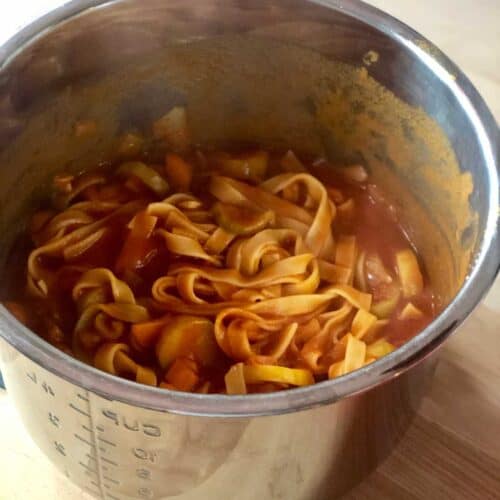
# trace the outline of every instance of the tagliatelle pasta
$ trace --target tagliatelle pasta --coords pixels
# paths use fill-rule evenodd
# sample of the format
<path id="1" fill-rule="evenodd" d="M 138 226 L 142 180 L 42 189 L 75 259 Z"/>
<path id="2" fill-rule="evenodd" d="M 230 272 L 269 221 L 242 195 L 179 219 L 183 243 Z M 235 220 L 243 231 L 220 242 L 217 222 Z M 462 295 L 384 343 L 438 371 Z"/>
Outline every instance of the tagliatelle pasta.
<path id="1" fill-rule="evenodd" d="M 369 197 L 369 174 L 361 165 L 334 168 L 325 161 L 301 159 L 291 151 L 281 154 L 260 150 L 239 152 L 197 151 L 189 142 L 186 116 L 184 109 L 176 108 L 154 125 L 153 151 L 147 149 L 148 140 L 128 132 L 119 143 L 119 156 L 129 156 L 115 166 L 76 176 L 62 173 L 54 179 L 53 207 L 35 213 L 30 227 L 32 246 L 26 265 L 27 282 L 26 291 L 13 290 L 5 305 L 22 321 L 59 348 L 111 374 L 165 389 L 209 393 L 245 394 L 298 387 L 347 374 L 385 356 L 429 322 L 435 312 L 434 300 L 415 254 L 388 207 Z M 164 164 L 151 160 L 160 140 Z"/>

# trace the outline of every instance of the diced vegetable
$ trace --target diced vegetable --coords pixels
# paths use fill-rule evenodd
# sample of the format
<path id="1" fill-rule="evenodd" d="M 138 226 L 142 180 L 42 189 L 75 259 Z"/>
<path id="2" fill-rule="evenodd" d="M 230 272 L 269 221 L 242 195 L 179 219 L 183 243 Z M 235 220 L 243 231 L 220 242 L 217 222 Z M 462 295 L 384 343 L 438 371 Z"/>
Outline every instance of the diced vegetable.
<path id="1" fill-rule="evenodd" d="M 143 136 L 136 132 L 127 132 L 122 135 L 118 140 L 117 149 L 117 153 L 122 157 L 128 158 L 137 156 L 142 152 L 144 145 L 144 140 Z"/>
<path id="2" fill-rule="evenodd" d="M 401 293 L 399 287 L 396 283 L 391 283 L 389 284 L 381 284 L 377 289 L 377 294 L 378 300 L 374 301 L 370 309 L 371 313 L 378 317 L 383 319 L 389 317 L 397 306 Z"/>
<path id="3" fill-rule="evenodd" d="M 223 174 L 235 178 L 244 180 L 261 181 L 265 178 L 268 165 L 268 153 L 264 151 L 258 151 L 247 153 L 242 153 L 237 155 L 221 154 L 215 156 L 216 164 L 221 170 Z"/>
<path id="4" fill-rule="evenodd" d="M 211 321 L 202 317 L 182 315 L 175 317 L 168 323 L 164 327 L 160 335 L 156 348 L 156 355 L 161 366 L 165 369 L 169 367 L 177 358 L 193 355 L 195 360 L 206 366 L 211 366 L 216 360 L 219 354 L 219 349 L 214 336 L 214 326 Z"/>
<path id="5" fill-rule="evenodd" d="M 74 175 L 63 173 L 55 176 L 53 182 L 54 188 L 58 190 L 59 192 L 67 194 L 71 192 L 73 188 L 72 183 L 74 179 Z"/>
<path id="6" fill-rule="evenodd" d="M 93 120 L 86 119 L 84 120 L 80 120 L 75 123 L 74 130 L 74 136 L 80 138 L 92 136 L 97 132 L 97 123 Z"/>
<path id="7" fill-rule="evenodd" d="M 116 261 L 115 267 L 116 273 L 123 274 L 128 271 L 134 271 L 146 265 L 152 257 L 157 251 L 157 247 L 154 240 L 151 236 L 157 221 L 157 217 L 147 214 L 144 210 L 135 216 L 130 225 L 130 229 L 120 253 Z"/>
<path id="8" fill-rule="evenodd" d="M 165 376 L 166 382 L 172 385 L 176 390 L 183 391 L 192 391 L 195 389 L 199 382 L 198 368 L 195 361 L 186 357 L 182 357 L 175 360 Z"/>
<path id="9" fill-rule="evenodd" d="M 216 222 L 224 229 L 230 233 L 238 235 L 250 235 L 262 230 L 274 222 L 274 213 L 271 211 L 258 211 L 247 208 L 220 202 L 216 202 L 213 207 L 213 212 Z"/>
<path id="10" fill-rule="evenodd" d="M 139 161 L 132 161 L 130 162 L 125 162 L 118 168 L 117 173 L 123 175 L 133 175 L 139 179 L 148 187 L 153 191 L 160 196 L 166 195 L 169 190 L 169 186 L 166 180 L 162 178 L 156 170 Z"/>
<path id="11" fill-rule="evenodd" d="M 131 325 L 131 335 L 138 347 L 145 348 L 153 346 L 160 335 L 163 328 L 172 317 L 168 315 L 165 317 L 145 323 L 138 323 Z"/>
<path id="12" fill-rule="evenodd" d="M 174 190 L 186 192 L 190 190 L 193 174 L 193 166 L 177 154 L 171 153 L 166 154 L 165 169 L 168 180 Z"/>
<path id="13" fill-rule="evenodd" d="M 423 278 L 416 256 L 412 250 L 406 249 L 407 250 L 400 251 L 396 253 L 396 262 L 404 297 L 407 298 L 414 296 L 422 292 L 423 288 Z"/>
<path id="14" fill-rule="evenodd" d="M 364 266 L 366 275 L 366 280 L 370 288 L 374 290 L 382 284 L 389 284 L 393 282 L 393 278 L 386 269 L 381 259 L 378 254 L 370 253 L 366 255 Z"/>
<path id="15" fill-rule="evenodd" d="M 353 165 L 351 166 L 344 167 L 339 170 L 343 177 L 351 181 L 360 183 L 365 182 L 368 178 L 368 174 L 365 168 L 361 165 Z"/>
<path id="16" fill-rule="evenodd" d="M 191 147 L 191 138 L 187 120 L 187 114 L 184 107 L 174 107 L 165 115 L 158 120 L 153 125 L 153 134 L 155 138 L 164 140 L 170 149 L 177 152 L 185 152 Z"/>
<path id="17" fill-rule="evenodd" d="M 225 380 L 226 390 L 227 394 L 233 395 L 242 394 L 246 394 L 247 390 L 243 368 L 243 363 L 236 363 L 229 369 L 225 376 Z"/>
<path id="18" fill-rule="evenodd" d="M 303 164 L 297 157 L 292 150 L 288 150 L 285 154 L 280 160 L 280 164 L 284 172 L 299 173 L 303 173 L 308 172 L 306 168 Z"/>
<path id="19" fill-rule="evenodd" d="M 364 292 L 368 291 L 368 286 L 366 278 L 365 269 L 366 252 L 363 251 L 359 253 L 357 259 L 354 274 L 354 285 Z"/>
<path id="20" fill-rule="evenodd" d="M 422 317 L 423 315 L 422 311 L 415 306 L 415 305 L 410 302 L 408 302 L 400 313 L 398 317 L 398 319 L 403 320 L 414 319 L 418 319 Z"/>
<path id="21" fill-rule="evenodd" d="M 369 358 L 373 357 L 377 359 L 390 353 L 396 348 L 385 339 L 379 339 L 372 344 L 367 346 L 366 353 L 366 357 Z"/>

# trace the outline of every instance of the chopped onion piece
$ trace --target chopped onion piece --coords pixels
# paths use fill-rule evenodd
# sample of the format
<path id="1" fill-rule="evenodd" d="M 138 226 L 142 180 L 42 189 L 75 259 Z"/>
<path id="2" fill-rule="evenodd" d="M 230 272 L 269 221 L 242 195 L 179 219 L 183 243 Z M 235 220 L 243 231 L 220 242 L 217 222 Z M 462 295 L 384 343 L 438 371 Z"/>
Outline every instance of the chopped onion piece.
<path id="1" fill-rule="evenodd" d="M 388 318 L 392 313 L 396 307 L 398 303 L 401 294 L 398 284 L 392 283 L 388 285 L 382 284 L 379 289 L 383 287 L 386 298 L 374 302 L 371 307 L 370 312 L 380 318 Z"/>
<path id="2" fill-rule="evenodd" d="M 125 157 L 130 158 L 139 155 L 142 151 L 144 144 L 144 138 L 140 134 L 133 132 L 127 132 L 120 136 L 118 140 L 117 147 L 117 152 L 121 157 Z"/>
<path id="3" fill-rule="evenodd" d="M 187 114 L 184 107 L 174 107 L 165 115 L 158 120 L 153 125 L 153 134 L 156 139 L 164 139 L 170 149 L 177 152 L 183 152 L 189 150 L 191 143 L 191 139 L 187 121 Z"/>
<path id="4" fill-rule="evenodd" d="M 360 289 L 361 291 L 366 292 L 368 288 L 365 272 L 365 268 L 366 252 L 363 251 L 359 253 L 357 260 L 354 272 L 354 285 Z"/>
<path id="5" fill-rule="evenodd" d="M 400 251 L 396 253 L 396 262 L 404 297 L 407 298 L 414 296 L 422 292 L 423 288 L 423 279 L 416 256 L 412 250 L 406 249 L 407 250 Z"/>
<path id="6" fill-rule="evenodd" d="M 398 319 L 403 320 L 414 319 L 418 319 L 422 317 L 423 315 L 422 311 L 410 302 L 408 302 L 400 313 L 398 317 Z"/>
<path id="7" fill-rule="evenodd" d="M 247 392 L 245 377 L 243 369 L 243 363 L 237 363 L 232 366 L 226 374 L 225 377 L 226 392 L 231 395 L 246 394 Z"/>
<path id="8" fill-rule="evenodd" d="M 306 168 L 303 164 L 297 157 L 292 150 L 288 150 L 285 154 L 280 160 L 280 164 L 284 172 L 299 173 L 303 173 L 308 172 Z"/>
<path id="9" fill-rule="evenodd" d="M 160 176 L 156 170 L 139 161 L 133 161 L 131 162 L 126 162 L 121 165 L 117 171 L 118 174 L 127 175 L 133 175 L 139 179 L 148 187 L 160 196 L 164 196 L 169 191 L 169 186 L 165 179 Z"/>
<path id="10" fill-rule="evenodd" d="M 368 358 L 372 357 L 377 359 L 390 353 L 396 348 L 385 339 L 379 339 L 372 344 L 367 346 L 366 353 L 366 357 Z"/>
<path id="11" fill-rule="evenodd" d="M 340 171 L 345 178 L 351 181 L 360 183 L 365 182 L 368 178 L 368 174 L 365 168 L 361 165 L 353 165 L 351 166 L 343 167 Z"/>
<path id="12" fill-rule="evenodd" d="M 381 284 L 387 284 L 392 283 L 393 279 L 392 277 L 386 269 L 379 255 L 374 253 L 371 253 L 366 255 L 364 266 L 366 273 L 366 279 L 371 288 L 374 289 Z"/>
<path id="13" fill-rule="evenodd" d="M 268 164 L 268 153 L 264 151 L 259 150 L 252 152 L 235 155 L 221 154 L 214 155 L 216 165 L 221 169 L 223 174 L 235 178 L 245 180 L 262 181 L 266 175 Z"/>

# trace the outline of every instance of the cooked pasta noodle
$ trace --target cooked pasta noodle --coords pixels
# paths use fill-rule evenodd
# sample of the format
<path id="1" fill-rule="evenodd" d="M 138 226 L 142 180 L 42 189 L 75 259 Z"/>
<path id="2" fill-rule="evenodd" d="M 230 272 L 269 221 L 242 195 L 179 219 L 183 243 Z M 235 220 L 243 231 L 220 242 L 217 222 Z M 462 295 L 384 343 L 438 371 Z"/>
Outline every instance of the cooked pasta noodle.
<path id="1" fill-rule="evenodd" d="M 142 383 L 173 390 L 243 394 L 297 387 L 344 375 L 384 356 L 428 323 L 434 313 L 434 300 L 414 252 L 387 208 L 371 199 L 366 188 L 370 176 L 360 164 L 337 171 L 323 161 L 310 162 L 289 151 L 282 155 L 261 150 L 240 153 L 196 151 L 189 143 L 186 112 L 177 107 L 154 125 L 154 137 L 167 148 L 164 165 L 145 160 L 155 155 L 143 149 L 148 142 L 135 133 L 126 134 L 118 143 L 118 157 L 127 159 L 113 168 L 78 175 L 60 174 L 54 181 L 53 209 L 36 212 L 30 227 L 33 247 L 27 260 L 27 291 L 19 300 L 4 303 L 18 318 L 57 346 L 104 371 Z"/>

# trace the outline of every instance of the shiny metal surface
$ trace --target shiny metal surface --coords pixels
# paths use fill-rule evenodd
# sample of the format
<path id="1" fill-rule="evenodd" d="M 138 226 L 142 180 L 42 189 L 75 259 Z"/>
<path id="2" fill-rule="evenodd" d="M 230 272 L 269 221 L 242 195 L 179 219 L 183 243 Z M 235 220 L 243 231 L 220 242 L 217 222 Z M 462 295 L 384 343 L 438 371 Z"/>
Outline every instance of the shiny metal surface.
<path id="1" fill-rule="evenodd" d="M 0 339 L 8 390 L 23 419 L 24 424 L 38 445 L 68 478 L 96 497 L 111 500 L 175 498 L 182 500 L 236 498 L 244 500 L 262 499 L 332 499 L 353 486 L 357 480 L 370 472 L 389 452 L 407 428 L 434 372 L 435 361 L 431 360 L 404 374 L 394 383 L 384 384 L 365 394 L 311 410 L 258 418 L 229 418 L 181 416 L 139 407 L 108 399 L 62 379 L 20 354 Z"/>
<path id="2" fill-rule="evenodd" d="M 102 498 L 163 498 L 181 493 L 181 498 L 312 498 L 330 498 L 344 490 L 385 456 L 404 430 L 432 371 L 433 360 L 423 362 L 462 322 L 492 283 L 500 262 L 498 231 L 498 128 L 486 106 L 465 76 L 437 49 L 405 25 L 357 1 L 308 2 L 303 0 L 259 1 L 131 1 L 73 1 L 32 24 L 0 48 L 0 146 L 3 155 L 0 170 L 0 227 L 4 236 L 0 257 L 3 262 L 12 237 L 12 221 L 22 213 L 23 204 L 55 166 L 69 162 L 76 152 L 83 162 L 105 153 L 108 143 L 75 144 L 65 138 L 64 131 L 80 114 L 104 111 L 115 119 L 102 124 L 109 137 L 124 124 L 152 118 L 150 114 L 190 95 L 188 105 L 203 107 L 198 87 L 202 87 L 213 114 L 196 128 L 207 141 L 230 138 L 240 117 L 229 115 L 232 105 L 242 115 L 249 81 L 234 89 L 235 73 L 249 74 L 262 84 L 254 90 L 264 103 L 275 101 L 288 128 L 283 125 L 280 137 L 303 137 L 298 125 L 315 127 L 308 114 L 311 100 L 293 101 L 308 82 L 293 72 L 310 63 L 293 64 L 293 53 L 274 46 L 278 41 L 313 50 L 325 59 L 311 62 L 311 68 L 323 68 L 330 59 L 359 65 L 368 51 L 376 51 L 380 61 L 368 67 L 368 73 L 408 104 L 424 109 L 440 126 L 450 141 L 461 170 L 470 172 L 475 187 L 470 202 L 477 216 L 469 227 L 455 235 L 454 205 L 445 197 L 436 207 L 449 231 L 450 262 L 458 269 L 462 247 L 471 249 L 464 286 L 458 277 L 450 281 L 450 304 L 426 330 L 391 355 L 345 377 L 306 388 L 273 394 L 236 397 L 185 394 L 148 388 L 109 376 L 64 355 L 30 332 L 0 307 L 1 362 L 8 388 L 36 442 L 70 478 Z M 173 45 L 169 58 L 188 75 L 192 53 L 214 55 L 213 61 L 205 61 L 207 75 L 192 83 L 192 91 L 163 92 L 172 81 L 149 74 L 134 75 L 132 65 Z M 421 195 L 420 201 L 433 207 L 441 188 L 429 188 L 417 170 L 394 167 L 408 189 Z M 226 76 L 231 85 L 209 86 L 211 75 L 222 73 L 242 48 L 241 68 Z M 93 94 L 92 85 L 114 71 L 122 72 L 123 83 L 105 86 L 103 93 Z M 234 38 L 219 52 L 204 45 L 224 43 L 224 36 L 257 36 L 255 46 Z M 51 118 L 35 128 L 32 118 L 44 113 Z M 25 140 L 37 131 L 40 144 Z M 335 136 L 327 134 L 326 154 Z M 318 69 L 318 79 L 331 77 Z M 91 99 L 96 95 L 107 97 L 96 102 Z"/>

